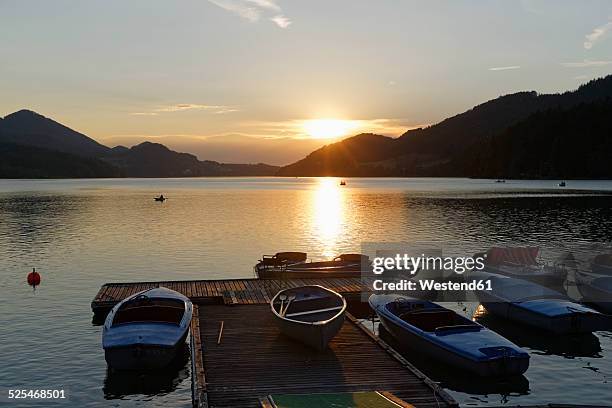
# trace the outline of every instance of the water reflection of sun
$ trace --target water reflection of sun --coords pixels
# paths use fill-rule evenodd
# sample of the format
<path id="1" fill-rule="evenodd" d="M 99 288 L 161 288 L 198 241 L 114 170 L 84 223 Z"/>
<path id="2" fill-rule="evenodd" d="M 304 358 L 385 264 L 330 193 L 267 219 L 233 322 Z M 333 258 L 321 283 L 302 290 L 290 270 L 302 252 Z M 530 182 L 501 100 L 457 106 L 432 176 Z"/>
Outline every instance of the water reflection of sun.
<path id="1" fill-rule="evenodd" d="M 339 180 L 335 178 L 321 178 L 314 194 L 313 209 L 312 215 L 314 234 L 321 243 L 322 255 L 329 258 L 337 255 L 339 248 L 344 221 L 344 210 L 345 206 L 343 193 L 339 186 Z"/>

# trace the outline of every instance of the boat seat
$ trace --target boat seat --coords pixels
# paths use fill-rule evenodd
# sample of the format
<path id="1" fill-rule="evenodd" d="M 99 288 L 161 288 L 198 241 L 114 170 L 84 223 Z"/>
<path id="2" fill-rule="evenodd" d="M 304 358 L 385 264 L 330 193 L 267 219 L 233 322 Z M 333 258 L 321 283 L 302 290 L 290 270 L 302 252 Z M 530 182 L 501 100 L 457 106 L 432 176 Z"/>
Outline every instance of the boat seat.
<path id="1" fill-rule="evenodd" d="M 285 317 L 294 317 L 321 313 L 339 310 L 343 308 L 343 306 L 335 306 L 337 307 L 332 307 L 314 310 L 305 311 L 296 313 L 286 314 Z"/>
<path id="2" fill-rule="evenodd" d="M 425 331 L 432 332 L 436 330 L 436 328 L 456 325 L 456 314 L 450 310 L 420 310 L 415 312 L 407 312 L 398 316 L 406 322 Z"/>
<path id="3" fill-rule="evenodd" d="M 143 306 L 127 308 L 119 311 L 116 315 L 113 321 L 113 325 L 134 322 L 158 322 L 179 324 L 184 314 L 184 309 L 176 307 L 162 307 L 155 305 L 150 306 Z"/>

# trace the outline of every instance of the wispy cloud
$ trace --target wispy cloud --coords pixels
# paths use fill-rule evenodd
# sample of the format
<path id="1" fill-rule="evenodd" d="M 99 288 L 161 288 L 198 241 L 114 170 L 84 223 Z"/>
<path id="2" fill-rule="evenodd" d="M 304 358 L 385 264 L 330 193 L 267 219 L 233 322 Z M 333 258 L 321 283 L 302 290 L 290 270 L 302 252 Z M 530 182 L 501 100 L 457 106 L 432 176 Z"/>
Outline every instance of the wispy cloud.
<path id="1" fill-rule="evenodd" d="M 222 105 L 210 105 L 200 104 L 182 103 L 180 104 L 176 104 L 159 107 L 150 111 L 129 113 L 130 115 L 137 116 L 155 116 L 161 113 L 167 113 L 187 111 L 207 111 L 216 114 L 222 114 L 240 111 L 237 107 Z"/>
<path id="2" fill-rule="evenodd" d="M 282 15 L 273 16 L 270 20 L 274 22 L 276 24 L 281 28 L 287 28 L 292 22 L 286 17 Z"/>
<path id="3" fill-rule="evenodd" d="M 585 36 L 584 47 L 586 49 L 590 49 L 600 40 L 605 37 L 609 30 L 612 29 L 612 20 L 606 23 L 593 29 L 591 33 L 590 33 Z"/>
<path id="4" fill-rule="evenodd" d="M 239 110 L 235 107 L 222 105 L 215 105 L 193 104 L 176 104 L 162 107 L 155 110 L 157 112 L 175 112 L 193 110 L 197 110 L 210 111 L 214 113 L 224 113 L 235 112 Z"/>
<path id="5" fill-rule="evenodd" d="M 494 67 L 487 69 L 490 71 L 502 71 L 519 69 L 522 67 L 520 66 L 503 66 L 499 67 Z"/>
<path id="6" fill-rule="evenodd" d="M 283 15 L 281 7 L 277 4 L 275 0 L 207 0 L 210 2 L 251 22 L 258 22 L 263 14 L 270 15 L 269 20 L 273 22 L 279 27 L 283 29 L 289 27 L 292 23 L 290 19 Z"/>
<path id="7" fill-rule="evenodd" d="M 390 136 L 398 136 L 410 129 L 427 126 L 422 124 L 415 124 L 405 119 L 395 118 L 377 118 L 373 119 L 361 119 L 343 120 L 346 133 L 342 137 L 352 136 L 361 133 L 375 133 Z M 271 138 L 285 137 L 297 139 L 308 139 L 312 137 L 307 132 L 308 127 L 308 123 L 312 121 L 307 119 L 293 119 L 295 120 L 264 122 L 258 121 L 245 123 L 255 134 L 264 137 L 273 137 Z"/>
<path id="8" fill-rule="evenodd" d="M 612 64 L 612 60 L 590 60 L 586 59 L 582 61 L 572 62 L 567 62 L 561 63 L 562 66 L 570 68 L 578 68 L 593 67 L 597 67 L 606 66 Z"/>
<path id="9" fill-rule="evenodd" d="M 159 113 L 153 112 L 131 112 L 130 115 L 135 116 L 155 116 Z"/>

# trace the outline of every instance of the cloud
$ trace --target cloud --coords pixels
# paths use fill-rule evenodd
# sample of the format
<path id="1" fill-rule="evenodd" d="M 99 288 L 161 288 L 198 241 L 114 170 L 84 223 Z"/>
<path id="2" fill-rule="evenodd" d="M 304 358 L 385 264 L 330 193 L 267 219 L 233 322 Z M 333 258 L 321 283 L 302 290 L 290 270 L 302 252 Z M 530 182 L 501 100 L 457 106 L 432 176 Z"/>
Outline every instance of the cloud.
<path id="1" fill-rule="evenodd" d="M 240 111 L 237 107 L 222 105 L 208 105 L 202 104 L 180 103 L 181 104 L 176 104 L 159 107 L 150 111 L 144 112 L 136 112 L 130 113 L 130 115 L 137 116 L 155 116 L 161 113 L 170 113 L 194 110 L 201 111 L 207 111 L 216 114 L 222 114 Z"/>
<path id="2" fill-rule="evenodd" d="M 567 62 L 561 63 L 562 66 L 570 68 L 578 68 L 595 67 L 599 67 L 608 65 L 612 64 L 612 61 L 608 60 L 592 60 L 584 59 L 586 60 L 575 62 Z"/>
<path id="3" fill-rule="evenodd" d="M 268 19 L 281 28 L 287 28 L 292 23 L 290 19 L 283 15 L 281 7 L 277 4 L 275 0 L 207 0 L 211 3 L 228 11 L 238 15 L 243 18 L 251 22 L 258 22 L 263 14 L 274 14 Z"/>
<path id="4" fill-rule="evenodd" d="M 612 27 L 612 21 L 607 22 L 607 23 L 597 27 L 593 29 L 591 33 L 590 33 L 585 36 L 584 47 L 586 49 L 591 49 L 599 40 L 603 38 Z"/>
<path id="5" fill-rule="evenodd" d="M 398 136 L 402 134 L 407 130 L 426 125 L 411 123 L 407 120 L 399 118 L 376 118 L 374 119 L 362 119 L 342 120 L 343 124 L 347 131 L 339 138 L 355 135 L 361 133 L 375 133 L 390 136 Z M 270 138 L 279 138 L 309 139 L 312 137 L 308 133 L 308 123 L 316 119 L 293 119 L 295 120 L 265 122 L 259 121 L 245 123 L 246 126 L 251 129 L 251 134 Z"/>
<path id="6" fill-rule="evenodd" d="M 519 69 L 522 67 L 520 66 L 502 66 L 500 67 L 494 67 L 487 69 L 490 71 L 499 71 L 512 70 Z"/>
<path id="7" fill-rule="evenodd" d="M 234 107 L 222 105 L 214 105 L 192 104 L 188 104 L 184 103 L 180 104 L 170 105 L 156 109 L 155 112 L 176 112 L 192 110 L 197 110 L 210 111 L 217 114 L 235 112 L 239 110 Z"/>
<path id="8" fill-rule="evenodd" d="M 270 20 L 274 22 L 276 24 L 281 28 L 286 28 L 292 23 L 289 19 L 282 15 L 277 15 L 279 16 L 272 17 Z"/>
<path id="9" fill-rule="evenodd" d="M 129 114 L 135 116 L 155 116 L 159 113 L 153 112 L 133 112 Z"/>

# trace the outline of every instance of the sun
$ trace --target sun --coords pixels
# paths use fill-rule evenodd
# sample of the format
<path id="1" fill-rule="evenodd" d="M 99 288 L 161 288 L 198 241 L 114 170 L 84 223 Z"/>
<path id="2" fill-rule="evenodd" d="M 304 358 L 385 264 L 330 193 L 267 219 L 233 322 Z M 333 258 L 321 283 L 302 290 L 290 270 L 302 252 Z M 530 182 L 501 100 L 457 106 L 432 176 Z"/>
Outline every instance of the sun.
<path id="1" fill-rule="evenodd" d="M 303 123 L 303 130 L 311 137 L 317 139 L 336 138 L 348 135 L 352 131 L 356 129 L 357 125 L 356 121 L 333 119 L 316 119 L 314 120 L 308 120 Z"/>

